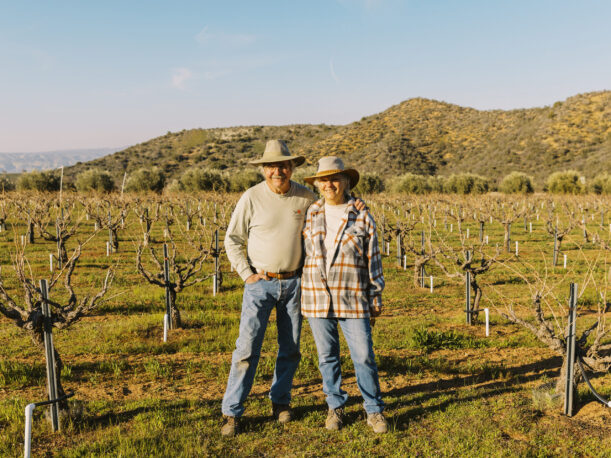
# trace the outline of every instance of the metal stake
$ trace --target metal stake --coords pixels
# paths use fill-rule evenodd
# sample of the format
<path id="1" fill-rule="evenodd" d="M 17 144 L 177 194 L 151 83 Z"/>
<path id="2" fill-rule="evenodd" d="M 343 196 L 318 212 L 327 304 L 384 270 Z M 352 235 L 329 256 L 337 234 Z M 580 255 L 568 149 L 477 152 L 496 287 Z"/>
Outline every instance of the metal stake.
<path id="1" fill-rule="evenodd" d="M 164 272 L 165 292 L 166 310 L 166 314 L 168 317 L 168 328 L 172 330 L 173 322 L 171 316 L 171 304 L 170 285 L 169 262 L 168 252 L 168 248 L 165 242 L 163 246 L 164 262 Z"/>
<path id="2" fill-rule="evenodd" d="M 465 294 L 466 314 L 466 318 L 467 324 L 472 325 L 471 306 L 471 291 L 470 286 L 471 278 L 471 274 L 468 269 L 465 276 Z M 466 260 L 468 263 L 471 259 L 471 252 L 467 250 L 466 255 Z"/>
<path id="3" fill-rule="evenodd" d="M 213 287 L 213 296 L 216 296 L 218 292 L 219 282 L 218 283 L 219 261 L 219 237 L 218 228 L 215 231 L 215 237 L 214 254 L 213 252 L 214 260 L 214 264 Z"/>
<path id="4" fill-rule="evenodd" d="M 55 360 L 51 316 L 47 300 L 48 294 L 47 281 L 43 279 L 40 282 L 40 288 L 42 299 L 42 311 L 44 319 L 43 323 L 44 331 L 44 341 L 46 360 L 47 375 L 48 395 L 48 400 L 53 400 L 57 399 L 57 385 Z M 59 431 L 60 429 L 58 410 L 57 404 L 55 403 L 50 405 L 53 431 Z"/>
<path id="5" fill-rule="evenodd" d="M 576 317 L 577 285 L 571 282 L 570 286 L 569 309 L 569 316 L 566 357 L 566 382 L 565 389 L 564 414 L 568 416 L 573 416 L 574 386 L 574 368 L 576 349 Z"/>

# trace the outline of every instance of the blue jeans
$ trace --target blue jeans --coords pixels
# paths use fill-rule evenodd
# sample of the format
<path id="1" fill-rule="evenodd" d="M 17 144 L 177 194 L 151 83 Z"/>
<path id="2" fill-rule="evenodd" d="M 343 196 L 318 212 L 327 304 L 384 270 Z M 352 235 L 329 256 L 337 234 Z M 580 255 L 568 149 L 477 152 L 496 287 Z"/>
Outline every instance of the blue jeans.
<path id="1" fill-rule="evenodd" d="M 280 280 L 276 279 L 260 280 L 251 284 L 245 284 L 244 290 L 239 333 L 232 359 L 232 363 L 225 393 L 222 404 L 222 414 L 229 416 L 240 417 L 244 412 L 244 403 L 252 387 L 260 355 L 266 329 L 272 309 L 276 308 L 278 339 L 278 350 L 273 380 L 269 396 L 275 404 L 290 404 L 293 377 L 297 369 L 301 356 L 299 349 L 302 319 L 300 311 L 300 277 L 290 279 Z"/>
<path id="2" fill-rule="evenodd" d="M 339 343 L 338 322 L 341 327 L 350 351 L 356 374 L 357 384 L 364 400 L 364 408 L 368 414 L 379 413 L 384 410 L 384 404 L 381 397 L 377 367 L 373 347 L 369 318 L 313 318 L 308 319 L 318 351 L 319 368 L 323 381 L 323 391 L 327 396 L 326 400 L 330 409 L 335 409 L 344 406 L 348 398 L 347 393 L 341 389 L 340 347 Z"/>

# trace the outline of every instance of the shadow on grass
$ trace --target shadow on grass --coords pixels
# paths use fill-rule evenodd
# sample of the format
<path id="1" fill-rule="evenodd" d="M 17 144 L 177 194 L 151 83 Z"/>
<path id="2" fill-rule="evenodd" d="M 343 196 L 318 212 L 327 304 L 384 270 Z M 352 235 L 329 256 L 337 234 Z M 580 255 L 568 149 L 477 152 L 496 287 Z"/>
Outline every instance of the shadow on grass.
<path id="1" fill-rule="evenodd" d="M 201 401 L 195 403 L 185 400 L 180 401 L 157 401 L 155 405 L 147 406 L 141 406 L 119 412 L 109 412 L 99 415 L 86 415 L 80 423 L 87 428 L 94 428 L 107 427 L 131 421 L 140 414 L 157 411 L 163 411 L 165 414 L 173 412 L 182 412 L 186 410 L 195 408 L 195 412 L 200 411 L 214 409 L 219 411 L 218 417 L 220 418 L 220 402 L 215 400 L 207 401 Z M 195 420 L 216 417 L 216 413 L 212 415 L 196 414 L 192 420 Z"/>
<path id="2" fill-rule="evenodd" d="M 416 393 L 420 394 L 410 401 L 420 405 L 439 397 L 443 397 L 443 401 L 427 407 L 415 407 L 395 418 L 398 429 L 403 429 L 411 418 L 428 413 L 445 409 L 456 402 L 462 403 L 479 399 L 488 394 L 496 395 L 521 391 L 524 383 L 537 380 L 546 377 L 553 378 L 558 376 L 562 362 L 562 357 L 552 357 L 544 360 L 515 367 L 507 368 L 503 371 L 510 376 L 510 380 L 494 381 L 498 378 L 485 373 L 471 376 L 460 377 L 398 388 L 384 393 L 385 396 L 394 397 L 401 397 Z M 465 397 L 460 397 L 460 388 L 466 388 L 477 384 L 486 384 L 478 388 L 484 392 Z M 402 405 L 404 400 L 398 400 L 388 404 L 389 407 Z"/>

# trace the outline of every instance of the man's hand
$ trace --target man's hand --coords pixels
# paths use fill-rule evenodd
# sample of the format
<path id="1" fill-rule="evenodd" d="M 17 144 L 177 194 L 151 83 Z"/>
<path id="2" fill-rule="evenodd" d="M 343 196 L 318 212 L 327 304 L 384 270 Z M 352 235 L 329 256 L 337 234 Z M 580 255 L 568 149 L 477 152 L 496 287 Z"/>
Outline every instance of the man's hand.
<path id="1" fill-rule="evenodd" d="M 359 198 L 355 198 L 355 206 L 356 208 L 359 212 L 364 210 L 368 208 L 367 207 L 364 201 Z"/>
<path id="2" fill-rule="evenodd" d="M 266 275 L 257 273 L 249 276 L 245 281 L 246 284 L 251 284 L 256 282 L 260 280 L 269 280 L 269 277 Z"/>

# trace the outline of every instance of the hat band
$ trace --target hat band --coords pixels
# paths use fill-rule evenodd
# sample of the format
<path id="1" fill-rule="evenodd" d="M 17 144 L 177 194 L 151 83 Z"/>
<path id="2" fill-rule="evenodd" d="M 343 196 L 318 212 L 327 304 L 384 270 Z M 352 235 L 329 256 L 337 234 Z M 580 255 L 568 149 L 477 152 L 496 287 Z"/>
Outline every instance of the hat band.
<path id="1" fill-rule="evenodd" d="M 346 170 L 335 169 L 331 169 L 333 170 L 319 171 L 315 176 L 315 178 L 318 177 L 322 176 L 335 174 L 340 173 L 344 173 L 345 171 Z"/>

